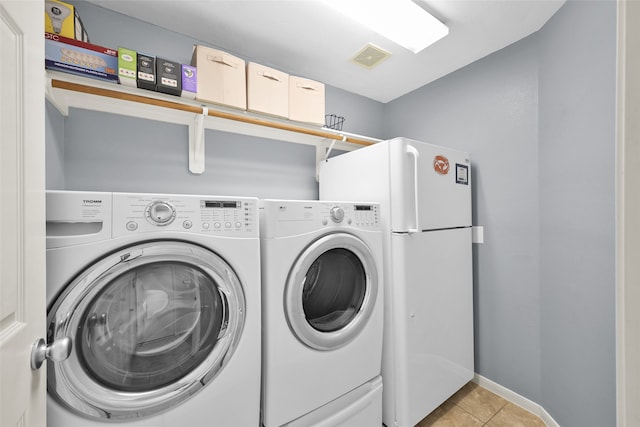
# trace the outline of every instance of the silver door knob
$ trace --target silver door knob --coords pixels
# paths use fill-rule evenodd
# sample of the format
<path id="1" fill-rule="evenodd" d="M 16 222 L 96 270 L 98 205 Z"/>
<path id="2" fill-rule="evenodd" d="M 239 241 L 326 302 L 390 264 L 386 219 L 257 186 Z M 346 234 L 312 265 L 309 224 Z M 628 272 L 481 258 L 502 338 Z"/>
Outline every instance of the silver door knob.
<path id="1" fill-rule="evenodd" d="M 38 370 L 46 359 L 50 360 L 54 362 L 60 362 L 66 360 L 71 353 L 72 347 L 72 341 L 70 337 L 66 337 L 55 340 L 52 344 L 48 345 L 45 343 L 44 339 L 41 338 L 36 341 L 33 346 L 31 356 L 31 370 Z"/>

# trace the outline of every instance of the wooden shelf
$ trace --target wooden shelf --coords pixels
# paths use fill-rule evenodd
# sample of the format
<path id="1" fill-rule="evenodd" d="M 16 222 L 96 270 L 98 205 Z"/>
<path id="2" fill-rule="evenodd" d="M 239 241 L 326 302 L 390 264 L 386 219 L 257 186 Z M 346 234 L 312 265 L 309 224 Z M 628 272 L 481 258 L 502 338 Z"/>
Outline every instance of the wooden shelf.
<path id="1" fill-rule="evenodd" d="M 189 126 L 189 168 L 191 173 L 204 173 L 204 130 L 209 129 L 317 146 L 318 161 L 323 160 L 326 155 L 326 151 L 332 148 L 349 151 L 378 142 L 378 139 L 342 132 L 302 123 L 255 114 L 154 92 L 53 71 L 46 71 L 46 97 L 64 115 L 68 115 L 71 107 L 141 118 Z"/>

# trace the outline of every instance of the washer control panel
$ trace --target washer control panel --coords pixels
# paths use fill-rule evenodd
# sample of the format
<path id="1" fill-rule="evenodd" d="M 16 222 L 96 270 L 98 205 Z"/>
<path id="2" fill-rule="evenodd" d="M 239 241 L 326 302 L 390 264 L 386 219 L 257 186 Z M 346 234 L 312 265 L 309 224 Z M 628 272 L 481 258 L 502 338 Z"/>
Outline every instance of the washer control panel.
<path id="1" fill-rule="evenodd" d="M 113 227 L 114 235 L 124 235 L 134 233 L 158 231 L 179 231 L 211 235 L 227 236 L 258 237 L 258 229 L 257 198 L 236 198 L 181 195 L 160 195 L 156 194 L 144 195 L 132 193 L 113 193 Z"/>

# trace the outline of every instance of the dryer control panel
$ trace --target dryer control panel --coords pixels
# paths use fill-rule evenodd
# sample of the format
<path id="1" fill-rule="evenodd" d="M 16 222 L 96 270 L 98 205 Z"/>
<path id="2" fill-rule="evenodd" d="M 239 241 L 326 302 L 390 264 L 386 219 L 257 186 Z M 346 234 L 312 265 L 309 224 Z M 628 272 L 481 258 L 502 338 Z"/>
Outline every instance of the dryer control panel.
<path id="1" fill-rule="evenodd" d="M 321 202 L 322 225 L 335 225 L 342 224 L 350 226 L 355 226 L 359 228 L 372 229 L 378 229 L 380 226 L 379 209 L 379 205 L 374 203 L 349 203 L 339 202 L 335 203 L 327 202 Z"/>
<path id="2" fill-rule="evenodd" d="M 257 198 L 237 198 L 206 196 L 148 194 L 125 193 L 113 193 L 113 233 L 115 237 L 135 233 L 166 231 L 179 231 L 210 235 L 236 237 L 258 237 Z"/>
<path id="3" fill-rule="evenodd" d="M 381 232 L 380 208 L 378 203 L 357 202 L 305 201 L 299 201 L 272 199 L 259 200 L 260 210 L 261 230 L 263 237 L 269 238 L 295 235 L 332 228 L 341 229 L 358 229 L 368 231 Z"/>

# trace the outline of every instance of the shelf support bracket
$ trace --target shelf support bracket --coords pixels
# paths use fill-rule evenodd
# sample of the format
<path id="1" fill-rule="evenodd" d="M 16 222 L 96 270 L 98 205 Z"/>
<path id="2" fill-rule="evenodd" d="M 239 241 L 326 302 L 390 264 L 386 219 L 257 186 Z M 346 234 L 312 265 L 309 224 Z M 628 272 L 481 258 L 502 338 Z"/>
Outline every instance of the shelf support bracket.
<path id="1" fill-rule="evenodd" d="M 50 101 L 53 106 L 65 117 L 69 115 L 69 108 L 67 103 L 62 102 L 62 97 L 58 96 L 54 93 L 54 90 L 52 85 L 51 78 L 45 75 L 45 79 L 46 83 L 45 86 L 45 98 Z"/>
<path id="2" fill-rule="evenodd" d="M 329 157 L 330 154 L 333 149 L 335 144 L 337 141 L 337 139 L 333 139 L 326 153 L 324 160 L 326 161 Z M 343 135 L 341 140 L 342 142 L 346 142 L 347 141 L 347 137 Z"/>
<path id="3" fill-rule="evenodd" d="M 316 181 L 320 182 L 319 181 L 319 172 L 320 164 L 327 160 L 334 146 L 338 139 L 330 139 L 326 138 L 328 139 L 323 139 L 320 143 L 316 144 Z M 344 142 L 348 139 L 343 134 L 341 137 L 341 141 Z M 327 148 L 327 143 L 329 145 Z"/>
<path id="4" fill-rule="evenodd" d="M 189 124 L 189 169 L 192 174 L 202 174 L 205 170 L 205 130 L 204 121 L 208 114 L 208 107 L 203 106 L 202 113 L 196 115 L 193 123 Z"/>
<path id="5" fill-rule="evenodd" d="M 325 160 L 326 148 L 326 143 L 327 139 L 324 139 L 320 141 L 320 142 L 316 144 L 316 172 L 315 177 L 317 182 L 319 182 L 319 175 L 320 163 L 324 161 Z"/>

